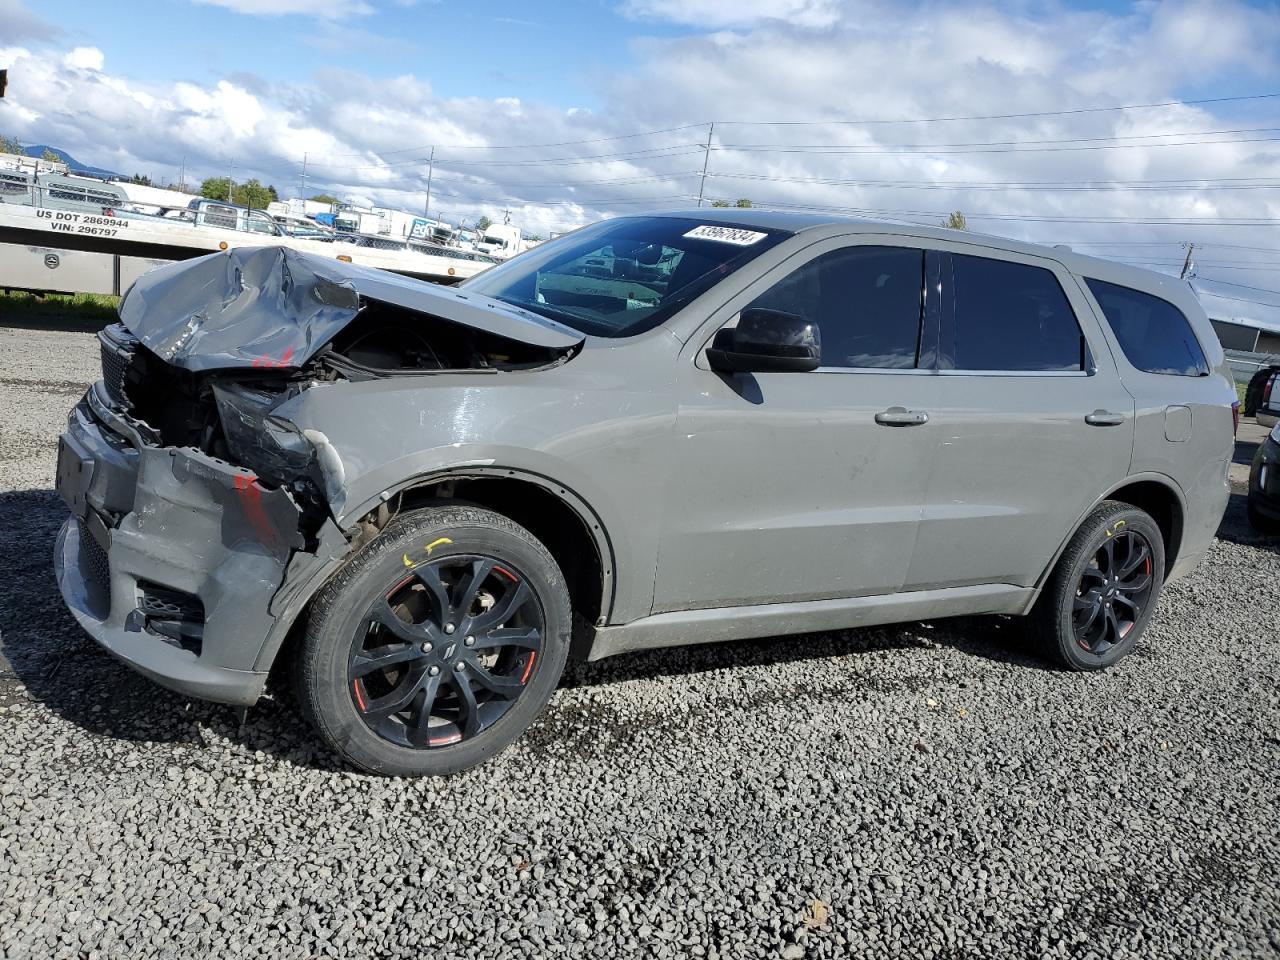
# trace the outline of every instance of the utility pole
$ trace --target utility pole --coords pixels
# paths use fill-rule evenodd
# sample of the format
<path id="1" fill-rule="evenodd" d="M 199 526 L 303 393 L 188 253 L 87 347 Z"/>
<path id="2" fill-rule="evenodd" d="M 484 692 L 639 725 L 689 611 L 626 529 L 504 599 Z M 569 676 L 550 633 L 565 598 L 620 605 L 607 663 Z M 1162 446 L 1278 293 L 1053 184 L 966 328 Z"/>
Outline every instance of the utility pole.
<path id="1" fill-rule="evenodd" d="M 425 203 L 424 210 L 424 219 L 430 219 L 430 206 L 431 188 L 433 175 L 434 157 L 434 146 L 432 146 L 430 151 Z"/>
<path id="2" fill-rule="evenodd" d="M 1194 248 L 1194 243 L 1189 243 L 1187 247 L 1187 251 L 1183 266 L 1180 275 L 1180 279 L 1185 279 L 1190 271 L 1195 267 L 1192 259 Z"/>
<path id="3" fill-rule="evenodd" d="M 229 169 L 227 203 L 233 203 L 233 192 L 232 188 L 233 184 L 234 158 L 231 158 Z"/>
<path id="4" fill-rule="evenodd" d="M 705 183 L 714 129 L 714 121 L 709 125 L 709 130 L 704 156 L 704 164 L 701 176 L 698 200 L 698 208 L 702 206 L 703 202 Z"/>
<path id="5" fill-rule="evenodd" d="M 179 182 L 180 192 L 185 192 L 185 162 L 186 158 L 184 154 L 182 161 L 180 171 L 180 178 Z"/>
<path id="6" fill-rule="evenodd" d="M 304 151 L 304 158 L 302 166 L 300 192 L 300 196 L 305 205 L 306 195 L 306 187 L 308 154 Z"/>

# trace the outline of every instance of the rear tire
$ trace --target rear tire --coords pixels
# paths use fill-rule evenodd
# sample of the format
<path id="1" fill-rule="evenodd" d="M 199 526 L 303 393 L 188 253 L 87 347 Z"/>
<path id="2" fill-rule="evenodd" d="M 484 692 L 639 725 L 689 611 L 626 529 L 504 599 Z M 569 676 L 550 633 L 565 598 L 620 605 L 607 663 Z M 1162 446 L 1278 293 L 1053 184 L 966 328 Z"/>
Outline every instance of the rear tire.
<path id="1" fill-rule="evenodd" d="M 523 527 L 492 511 L 470 506 L 444 506 L 415 511 L 394 521 L 323 588 L 312 607 L 300 653 L 296 678 L 299 706 L 325 742 L 348 763 L 367 772 L 395 776 L 429 776 L 457 773 L 492 758 L 519 737 L 551 698 L 561 675 L 569 648 L 571 628 L 570 600 L 562 573 L 547 549 Z"/>
<path id="2" fill-rule="evenodd" d="M 1106 500 L 1087 517 L 1069 542 L 1032 611 L 1030 628 L 1045 656 L 1071 670 L 1098 670 L 1107 668 L 1128 654 L 1140 639 L 1150 620 L 1163 585 L 1165 554 L 1162 532 L 1149 514 L 1128 504 Z"/>

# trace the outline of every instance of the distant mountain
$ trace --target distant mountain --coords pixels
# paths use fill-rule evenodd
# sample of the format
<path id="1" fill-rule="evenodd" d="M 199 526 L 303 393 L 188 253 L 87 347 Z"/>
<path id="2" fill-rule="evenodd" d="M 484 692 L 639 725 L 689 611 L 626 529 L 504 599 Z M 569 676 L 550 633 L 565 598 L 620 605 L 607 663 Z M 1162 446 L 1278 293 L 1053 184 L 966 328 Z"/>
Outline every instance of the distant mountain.
<path id="1" fill-rule="evenodd" d="M 41 144 L 24 146 L 24 151 L 27 156 L 38 158 L 42 157 L 46 150 L 55 153 L 67 164 L 70 171 L 96 177 L 107 178 L 119 178 L 123 175 L 101 168 L 90 166 L 79 162 L 63 149 Z"/>

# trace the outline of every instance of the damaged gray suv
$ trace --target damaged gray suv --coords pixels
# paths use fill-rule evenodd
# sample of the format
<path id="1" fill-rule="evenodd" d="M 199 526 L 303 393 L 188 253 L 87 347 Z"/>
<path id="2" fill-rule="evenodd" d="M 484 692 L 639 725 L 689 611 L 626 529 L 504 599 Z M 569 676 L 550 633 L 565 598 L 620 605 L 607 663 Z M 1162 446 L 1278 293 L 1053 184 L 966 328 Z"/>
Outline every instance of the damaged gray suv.
<path id="1" fill-rule="evenodd" d="M 60 590 L 76 619 L 106 649 L 156 681 L 189 695 L 246 707 L 259 700 L 273 666 L 296 684 L 300 706 L 332 749 L 360 769 L 397 775 L 445 774 L 477 764 L 513 742 L 550 699 L 576 636 L 591 659 L 649 648 L 959 615 L 1027 615 L 1046 653 L 1071 669 L 1106 668 L 1132 649 L 1151 619 L 1162 585 L 1189 572 L 1206 550 L 1227 504 L 1235 390 L 1207 318 L 1186 284 L 1154 273 L 1025 244 L 935 229 L 766 211 L 697 212 L 611 219 L 547 243 L 452 289 L 277 248 L 241 249 L 162 267 L 138 280 L 101 336 L 102 376 L 74 409 L 60 444 L 57 486 L 72 512 L 55 549 Z"/>

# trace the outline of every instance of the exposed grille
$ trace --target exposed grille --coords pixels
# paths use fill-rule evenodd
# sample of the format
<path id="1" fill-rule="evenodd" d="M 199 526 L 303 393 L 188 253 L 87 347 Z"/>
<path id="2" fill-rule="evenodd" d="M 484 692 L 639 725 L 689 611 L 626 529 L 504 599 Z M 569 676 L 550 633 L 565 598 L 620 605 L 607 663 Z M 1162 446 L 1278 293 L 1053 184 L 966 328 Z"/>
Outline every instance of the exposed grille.
<path id="1" fill-rule="evenodd" d="M 141 615 L 143 625 L 148 633 L 170 645 L 199 656 L 201 654 L 205 616 L 203 605 L 199 598 L 192 594 L 144 581 L 138 581 L 139 599 L 136 613 Z"/>
<path id="2" fill-rule="evenodd" d="M 201 601 L 193 595 L 180 591 L 146 582 L 139 582 L 140 596 L 139 608 L 147 617 L 198 623 L 204 623 L 204 611 Z"/>
<path id="3" fill-rule="evenodd" d="M 134 351 L 137 341 L 122 325 L 114 324 L 99 332 L 103 381 L 112 400 L 123 406 L 128 406 L 129 401 L 125 391 L 126 376 L 134 357 Z"/>
<path id="4" fill-rule="evenodd" d="M 86 562 L 89 575 L 95 585 L 105 592 L 109 592 L 110 583 L 108 559 L 107 554 L 90 532 L 82 521 L 79 528 L 81 550 Z"/>

